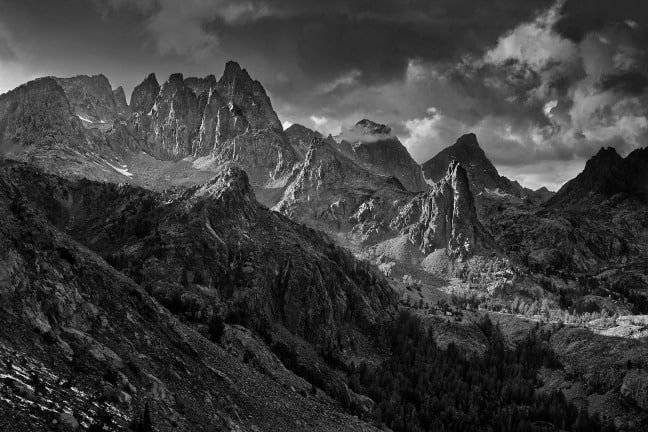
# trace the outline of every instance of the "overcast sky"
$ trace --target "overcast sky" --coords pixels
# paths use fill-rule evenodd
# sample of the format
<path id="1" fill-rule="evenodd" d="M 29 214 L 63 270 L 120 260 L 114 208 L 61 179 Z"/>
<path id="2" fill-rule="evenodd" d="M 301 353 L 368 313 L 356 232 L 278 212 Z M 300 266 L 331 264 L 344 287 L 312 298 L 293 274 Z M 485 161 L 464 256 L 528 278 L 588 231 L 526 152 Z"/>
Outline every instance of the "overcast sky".
<path id="1" fill-rule="evenodd" d="M 534 188 L 544 185 L 555 189 L 582 170 L 585 160 L 604 146 L 613 146 L 624 155 L 635 148 L 648 145 L 648 3 L 640 0 L 525 0 L 354 0 L 0 0 L 0 94 L 36 77 L 104 73 L 115 87 L 122 85 L 128 93 L 152 71 L 163 81 L 173 72 L 183 72 L 187 76 L 221 75 L 226 60 L 236 60 L 264 85 L 282 122 L 297 122 L 325 133 L 337 133 L 365 117 L 391 126 L 418 162 L 424 162 L 466 132 L 475 132 L 484 150 L 502 173 Z"/>

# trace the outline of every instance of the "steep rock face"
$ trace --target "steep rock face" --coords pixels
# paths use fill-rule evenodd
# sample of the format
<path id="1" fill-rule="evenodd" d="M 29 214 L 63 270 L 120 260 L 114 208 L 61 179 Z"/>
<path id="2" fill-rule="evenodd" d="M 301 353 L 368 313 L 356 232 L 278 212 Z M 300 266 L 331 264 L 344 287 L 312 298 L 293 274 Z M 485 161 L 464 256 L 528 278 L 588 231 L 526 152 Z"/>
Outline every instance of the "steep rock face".
<path id="1" fill-rule="evenodd" d="M 446 248 L 449 257 L 464 259 L 470 257 L 477 251 L 492 250 L 496 249 L 494 242 L 478 220 L 473 197 L 470 190 L 469 181 L 466 171 L 455 161 L 450 164 L 446 176 L 429 191 L 415 199 L 417 209 L 413 210 L 414 214 L 420 214 L 419 219 L 413 225 L 406 228 L 410 238 L 415 244 L 420 244 L 423 252 L 427 254 L 437 249 Z M 404 220 L 412 217 L 406 213 Z"/>
<path id="2" fill-rule="evenodd" d="M 144 81 L 134 88 L 131 97 L 131 107 L 133 111 L 145 114 L 151 110 L 155 102 L 155 100 L 160 90 L 160 86 L 154 73 L 150 73 Z"/>
<path id="3" fill-rule="evenodd" d="M 648 148 L 636 149 L 624 159 L 619 155 L 614 148 L 608 147 L 600 150 L 595 156 L 588 160 L 584 169 L 576 178 L 566 183 L 550 201 L 548 205 L 566 207 L 593 204 L 609 198 L 616 194 L 635 197 L 648 203 L 648 174 L 646 170 L 648 162 Z"/>
<path id="4" fill-rule="evenodd" d="M 102 124 L 107 123 L 111 123 L 120 115 L 120 108 L 118 108 L 114 93 L 108 80 L 105 76 L 101 75 L 87 76 L 81 75 L 70 78 L 56 78 L 56 80 L 63 89 L 67 99 L 76 115 L 85 123 L 97 123 Z M 125 97 L 123 102 L 125 105 Z"/>
<path id="5" fill-rule="evenodd" d="M 332 232 L 352 232 L 365 240 L 378 238 L 387 234 L 389 230 L 386 223 L 390 218 L 395 203 L 404 204 L 412 195 L 403 188 L 399 181 L 392 177 L 379 176 L 363 168 L 336 150 L 329 141 L 316 136 L 311 144 L 299 171 L 287 188 L 282 199 L 274 208 L 292 218 L 301 222 Z"/>
<path id="6" fill-rule="evenodd" d="M 194 154 L 193 144 L 196 139 L 201 120 L 201 116 L 198 107 L 198 99 L 196 95 L 189 87 L 185 86 L 182 74 L 172 74 L 162 86 L 148 117 L 145 118 L 150 121 L 150 127 L 147 134 L 145 147 L 147 151 L 161 159 L 178 159 Z"/>
<path id="7" fill-rule="evenodd" d="M 312 142 L 317 139 L 324 140 L 324 136 L 318 132 L 299 124 L 292 124 L 285 132 L 292 147 L 302 162 L 304 160 Z M 326 138 L 326 139 L 330 144 L 335 145 L 335 142 L 332 137 Z"/>
<path id="8" fill-rule="evenodd" d="M 23 85 L 12 91 L 0 96 L 0 149 L 4 153 L 29 151 L 33 148 L 58 146 L 65 145 L 81 147 L 85 141 L 84 131 L 80 121 L 75 115 L 62 87 L 52 78 L 41 78 Z"/>
<path id="9" fill-rule="evenodd" d="M 246 70 L 241 68 L 236 62 L 230 61 L 226 64 L 224 73 L 218 82 L 217 89 L 224 99 L 232 103 L 241 110 L 243 114 L 249 123 L 252 129 L 262 129 L 269 128 L 279 131 L 283 131 L 281 123 L 273 109 L 269 98 L 260 82 L 252 79 Z"/>
<path id="10" fill-rule="evenodd" d="M 398 179 L 406 189 L 415 192 L 427 190 L 427 185 L 422 175 L 420 166 L 414 161 L 408 151 L 394 135 L 388 126 L 376 123 L 370 120 L 363 119 L 352 128 L 336 138 L 338 150 L 365 168 L 382 175 L 392 176 Z"/>
<path id="11" fill-rule="evenodd" d="M 123 117 L 127 117 L 131 112 L 131 110 L 127 103 L 125 93 L 123 87 L 119 86 L 113 92 L 113 98 L 115 102 L 117 114 Z"/>

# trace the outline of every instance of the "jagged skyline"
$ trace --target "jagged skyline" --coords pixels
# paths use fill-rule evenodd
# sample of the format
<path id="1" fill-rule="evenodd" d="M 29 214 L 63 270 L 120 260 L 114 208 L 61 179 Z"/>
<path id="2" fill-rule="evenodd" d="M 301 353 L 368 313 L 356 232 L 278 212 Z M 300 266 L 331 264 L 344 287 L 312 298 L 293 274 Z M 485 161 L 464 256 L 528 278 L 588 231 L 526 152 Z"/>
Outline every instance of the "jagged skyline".
<path id="1" fill-rule="evenodd" d="M 645 43 L 648 38 L 645 6 L 632 1 L 588 2 L 586 10 L 575 1 L 498 2 L 487 7 L 468 2 L 410 2 L 406 7 L 391 1 L 318 3 L 282 0 L 235 3 L 224 0 L 183 2 L 180 9 L 177 2 L 113 0 L 106 2 L 80 2 L 69 0 L 50 2 L 9 0 L 0 5 L 0 93 L 42 75 L 66 76 L 104 73 L 115 87 L 123 85 L 127 94 L 152 70 L 162 82 L 174 71 L 189 76 L 218 75 L 227 59 L 235 59 L 265 86 L 283 124 L 300 123 L 325 133 L 337 133 L 365 117 L 389 125 L 420 164 L 464 134 L 475 131 L 485 152 L 502 173 L 533 189 L 542 185 L 555 189 L 582 170 L 585 160 L 604 146 L 613 146 L 623 155 L 645 144 L 648 132 Z"/>

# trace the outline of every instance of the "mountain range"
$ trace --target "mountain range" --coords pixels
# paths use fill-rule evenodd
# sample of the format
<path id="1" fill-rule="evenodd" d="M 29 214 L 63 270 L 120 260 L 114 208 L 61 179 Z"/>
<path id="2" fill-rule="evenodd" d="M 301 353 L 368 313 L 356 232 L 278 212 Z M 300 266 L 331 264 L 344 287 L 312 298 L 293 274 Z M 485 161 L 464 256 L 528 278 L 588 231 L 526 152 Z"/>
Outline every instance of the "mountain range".
<path id="1" fill-rule="evenodd" d="M 560 392 L 568 402 L 602 408 L 601 419 L 623 430 L 642 430 L 648 418 L 645 365 L 648 303 L 648 206 L 647 149 L 637 149 L 624 158 L 611 148 L 603 149 L 588 161 L 582 173 L 554 193 L 544 188 L 533 191 L 499 174 L 473 134 L 467 134 L 420 166 L 389 127 L 364 118 L 337 136 L 327 136 L 296 123 L 285 130 L 263 87 L 235 62 L 228 62 L 221 77 L 187 78 L 176 72 L 161 84 L 151 73 L 134 89 L 128 104 L 123 88 L 114 89 L 104 75 L 36 79 L 0 96 L 0 211 L 1 215 L 0 294 L 4 330 L 0 345 L 4 384 L 0 398 L 9 413 L 0 423 L 10 430 L 56 429 L 141 430 L 152 416 L 156 430 L 374 430 L 399 424 L 388 422 L 384 403 L 357 379 L 358 365 L 384 365 L 394 349 L 384 338 L 403 310 L 420 318 L 438 345 L 470 355 L 485 355 L 494 338 L 482 318 L 494 319 L 510 347 L 526 338 L 536 326 L 546 338 L 539 344 L 554 353 L 562 366 L 538 369 L 540 388 Z M 598 352 L 601 361 L 590 362 L 590 352 Z"/>

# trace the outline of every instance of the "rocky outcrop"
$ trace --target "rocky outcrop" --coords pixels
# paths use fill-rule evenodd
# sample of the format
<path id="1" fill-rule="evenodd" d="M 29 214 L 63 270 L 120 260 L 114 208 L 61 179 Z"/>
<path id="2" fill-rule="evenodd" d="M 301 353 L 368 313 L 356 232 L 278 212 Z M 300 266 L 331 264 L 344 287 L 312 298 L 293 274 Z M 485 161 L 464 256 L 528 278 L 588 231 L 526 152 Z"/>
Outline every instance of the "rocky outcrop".
<path id="1" fill-rule="evenodd" d="M 142 114 L 148 113 L 152 109 L 154 104 L 160 90 L 160 86 L 154 73 L 150 73 L 144 81 L 134 88 L 131 97 L 131 107 L 133 111 Z"/>
<path id="2" fill-rule="evenodd" d="M 338 150 L 357 163 L 370 171 L 383 175 L 396 177 L 406 189 L 415 192 L 427 190 L 427 185 L 422 175 L 420 166 L 414 161 L 408 151 L 392 133 L 391 128 L 385 125 L 379 124 L 367 119 L 362 119 L 353 128 L 344 132 L 336 138 Z"/>
<path id="3" fill-rule="evenodd" d="M 450 164 L 446 176 L 429 191 L 415 198 L 411 211 L 403 214 L 396 222 L 396 226 L 405 225 L 407 220 L 412 218 L 412 214 L 420 214 L 418 221 L 407 227 L 403 227 L 413 242 L 420 245 L 422 252 L 427 254 L 437 249 L 446 249 L 448 255 L 453 258 L 466 259 L 478 252 L 497 250 L 495 244 L 490 235 L 479 222 L 472 193 L 471 193 L 467 174 L 463 167 L 455 161 Z"/>
<path id="4" fill-rule="evenodd" d="M 288 138 L 289 142 L 302 162 L 304 160 L 312 142 L 317 139 L 322 140 L 327 140 L 330 144 L 335 146 L 335 142 L 332 137 L 325 138 L 323 135 L 318 132 L 299 124 L 293 124 L 285 130 L 286 135 Z"/>
<path id="5" fill-rule="evenodd" d="M 4 153 L 10 153 L 15 154 L 27 152 L 40 148 L 66 145 L 80 147 L 85 141 L 85 134 L 80 120 L 76 117 L 63 89 L 54 78 L 41 78 L 23 85 L 12 91 L 0 96 L 0 150 Z"/>
<path id="6" fill-rule="evenodd" d="M 336 150 L 331 142 L 316 136 L 310 146 L 300 169 L 287 187 L 282 199 L 274 208 L 278 211 L 298 221 L 330 232 L 352 234 L 361 242 L 370 242 L 389 234 L 388 222 L 395 209 L 387 203 L 394 205 L 402 205 L 413 196 L 395 178 L 381 176 L 368 171 Z"/>
<path id="7" fill-rule="evenodd" d="M 101 124 L 112 123 L 124 110 L 124 106 L 118 107 L 118 103 L 125 105 L 125 96 L 122 101 L 115 100 L 115 95 L 107 78 L 103 75 L 98 75 L 90 76 L 80 75 L 70 78 L 55 78 L 64 91 L 67 99 L 76 115 L 86 124 Z"/>
<path id="8" fill-rule="evenodd" d="M 123 87 L 120 86 L 113 90 L 113 97 L 115 102 L 116 110 L 117 114 L 122 117 L 127 117 L 131 112 L 131 110 L 127 103 L 125 93 Z"/>
<path id="9" fill-rule="evenodd" d="M 217 89 L 220 95 L 229 103 L 230 102 L 242 112 L 252 129 L 264 129 L 269 128 L 278 131 L 283 131 L 281 123 L 273 109 L 269 98 L 260 82 L 252 79 L 246 70 L 241 68 L 238 63 L 229 60 L 226 64 L 224 72 L 217 85 Z"/>

